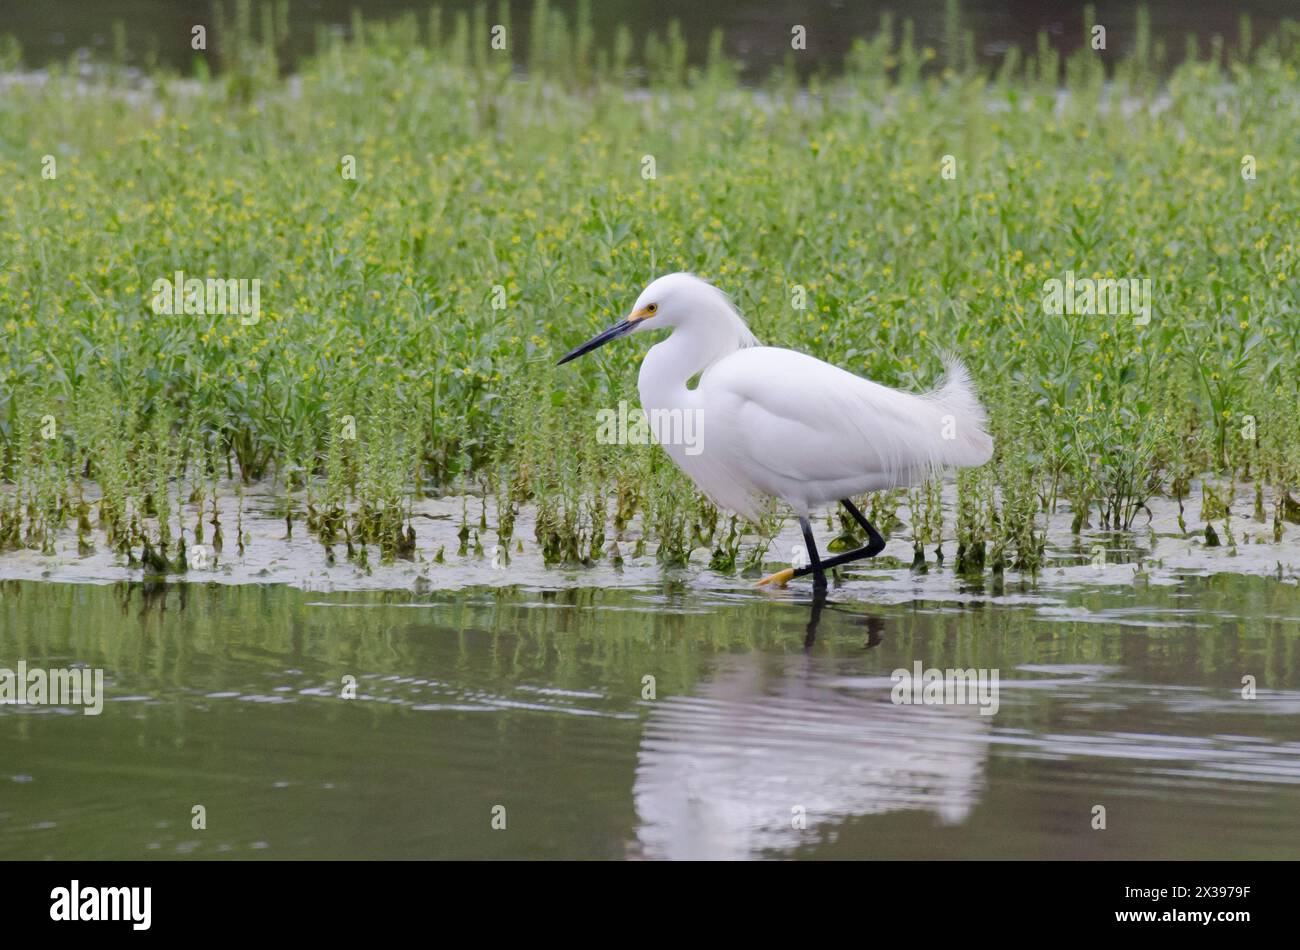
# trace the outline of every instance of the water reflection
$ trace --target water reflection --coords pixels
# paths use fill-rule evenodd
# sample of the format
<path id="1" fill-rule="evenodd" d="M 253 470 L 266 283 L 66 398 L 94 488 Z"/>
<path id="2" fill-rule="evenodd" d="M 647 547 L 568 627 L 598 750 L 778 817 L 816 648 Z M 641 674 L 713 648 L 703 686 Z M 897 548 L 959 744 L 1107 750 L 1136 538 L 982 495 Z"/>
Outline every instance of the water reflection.
<path id="1" fill-rule="evenodd" d="M 367 857 L 898 857 L 1295 858 L 1300 832 L 1300 590 L 1263 577 L 1186 578 L 1174 586 L 1104 587 L 1016 602 L 865 604 L 846 589 L 773 597 L 678 582 L 635 589 L 473 590 L 457 594 L 309 594 L 278 586 L 0 584 L 0 668 L 18 661 L 104 668 L 107 703 L 99 718 L 56 707 L 0 707 L 0 857 Z M 1001 670 L 998 714 L 981 717 L 976 706 L 894 706 L 889 673 L 919 660 L 926 666 Z M 219 834 L 190 831 L 188 801 L 223 816 Z M 1108 805 L 1112 832 L 1099 836 L 1088 824 L 1096 802 Z M 509 834 L 493 832 L 486 819 L 497 802 L 509 807 Z M 1258 680 L 1251 700 L 1240 695 L 1246 673 Z M 355 699 L 342 697 L 343 676 L 355 677 Z"/>
<path id="2" fill-rule="evenodd" d="M 636 844 L 644 857 L 676 859 L 737 859 L 789 852 L 833 837 L 846 819 L 902 811 L 924 811 L 948 825 L 964 822 L 984 787 L 990 723 L 974 706 L 898 706 L 891 703 L 889 678 L 827 676 L 809 656 L 774 659 L 753 653 L 726 657 L 694 694 L 658 702 L 645 723 L 633 793 L 639 825 Z M 815 602 L 808 632 L 811 637 L 825 602 Z"/>
<path id="3" fill-rule="evenodd" d="M 883 618 L 873 614 L 862 614 L 860 607 L 837 606 L 832 604 L 832 608 L 848 616 L 851 623 L 860 625 L 866 629 L 867 639 L 864 646 L 869 649 L 877 646 L 882 642 L 885 625 Z M 828 590 L 823 587 L 812 587 L 809 615 L 805 629 L 804 646 L 804 653 L 811 652 L 816 643 L 817 633 L 822 621 L 822 616 L 828 604 Z"/>

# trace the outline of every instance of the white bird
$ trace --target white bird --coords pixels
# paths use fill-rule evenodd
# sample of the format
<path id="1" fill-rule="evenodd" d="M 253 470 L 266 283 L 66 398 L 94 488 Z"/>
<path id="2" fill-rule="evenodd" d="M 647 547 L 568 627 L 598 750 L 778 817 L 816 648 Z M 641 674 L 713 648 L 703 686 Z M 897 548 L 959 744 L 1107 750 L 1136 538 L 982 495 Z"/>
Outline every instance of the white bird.
<path id="1" fill-rule="evenodd" d="M 706 281 L 687 273 L 670 273 L 651 282 L 638 298 L 629 316 L 563 357 L 561 365 L 627 333 L 671 329 L 671 335 L 648 350 L 637 379 L 641 402 L 656 441 L 706 496 L 719 506 L 756 521 L 763 498 L 771 496 L 788 504 L 799 518 L 811 564 L 779 572 L 759 582 L 784 584 L 792 577 L 812 573 L 820 587 L 827 569 L 881 552 L 885 541 L 849 499 L 855 494 L 912 485 L 943 469 L 979 466 L 990 460 L 993 447 L 984 412 L 961 361 L 946 358 L 946 383 L 932 392 L 918 395 L 887 388 L 798 351 L 760 345 L 728 297 Z M 820 560 L 808 519 L 814 508 L 838 500 L 867 532 L 869 540 L 863 549 Z M 684 420 L 694 425 L 695 439 L 683 440 Z"/>

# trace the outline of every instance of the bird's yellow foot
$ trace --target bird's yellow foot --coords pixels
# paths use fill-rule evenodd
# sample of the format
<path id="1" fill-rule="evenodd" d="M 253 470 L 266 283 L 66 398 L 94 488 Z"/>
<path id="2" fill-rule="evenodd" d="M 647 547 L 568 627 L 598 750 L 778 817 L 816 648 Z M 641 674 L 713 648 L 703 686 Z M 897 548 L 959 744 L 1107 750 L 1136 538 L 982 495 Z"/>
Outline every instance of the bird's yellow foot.
<path id="1" fill-rule="evenodd" d="M 790 580 L 794 577 L 795 571 L 792 567 L 772 574 L 758 581 L 756 586 L 764 586 L 770 584 L 779 587 L 785 587 Z"/>

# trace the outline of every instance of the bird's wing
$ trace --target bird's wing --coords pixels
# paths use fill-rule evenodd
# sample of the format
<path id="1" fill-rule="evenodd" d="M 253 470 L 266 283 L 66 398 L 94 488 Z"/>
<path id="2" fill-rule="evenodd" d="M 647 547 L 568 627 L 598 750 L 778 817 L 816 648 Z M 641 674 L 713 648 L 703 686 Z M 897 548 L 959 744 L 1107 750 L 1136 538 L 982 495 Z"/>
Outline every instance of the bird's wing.
<path id="1" fill-rule="evenodd" d="M 705 411 L 706 451 L 723 453 L 745 469 L 759 488 L 789 499 L 789 485 L 819 483 L 836 492 L 860 483 L 858 491 L 909 483 L 935 467 L 983 464 L 992 448 L 984 429 L 983 414 L 959 363 L 950 367 L 949 384 L 932 394 L 915 395 L 884 387 L 809 356 L 785 348 L 757 347 L 738 351 L 715 363 L 702 377 L 698 389 Z"/>

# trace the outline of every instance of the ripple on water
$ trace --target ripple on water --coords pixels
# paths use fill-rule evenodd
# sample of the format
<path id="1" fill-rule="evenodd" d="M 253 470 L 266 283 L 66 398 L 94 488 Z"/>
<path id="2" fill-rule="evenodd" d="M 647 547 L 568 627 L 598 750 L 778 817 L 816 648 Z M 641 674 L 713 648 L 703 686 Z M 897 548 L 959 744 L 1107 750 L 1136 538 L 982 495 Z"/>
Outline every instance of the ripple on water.
<path id="1" fill-rule="evenodd" d="M 1144 792 L 1160 787 L 1221 807 L 1243 788 L 1300 785 L 1300 743 L 1255 736 L 1244 742 L 1232 735 L 1195 736 L 1199 716 L 1207 726 L 1225 711 L 1211 691 L 1195 687 L 1168 688 L 1119 680 L 1125 668 L 1107 664 L 1022 664 L 1015 672 L 1030 676 L 1000 679 L 1001 701 L 1042 704 L 1061 723 L 1078 721 L 1078 729 L 1037 731 L 979 715 L 976 706 L 897 706 L 889 701 L 890 678 L 823 675 L 794 661 L 775 673 L 763 659 L 752 656 L 727 657 L 694 694 L 650 704 L 633 792 L 639 819 L 636 850 L 650 858 L 740 858 L 795 851 L 809 840 L 792 826 L 792 809 L 800 809 L 809 828 L 831 841 L 847 820 L 898 812 L 929 813 L 942 824 L 964 824 L 986 793 L 992 761 L 1000 759 L 1085 764 L 1116 787 Z M 1153 724 L 1150 730 L 1104 728 L 1116 712 L 1148 711 Z M 1300 693 L 1288 692 L 1280 705 L 1264 697 L 1248 713 L 1294 711 Z M 1065 783 L 1060 793 L 1073 795 L 1076 786 Z"/>

